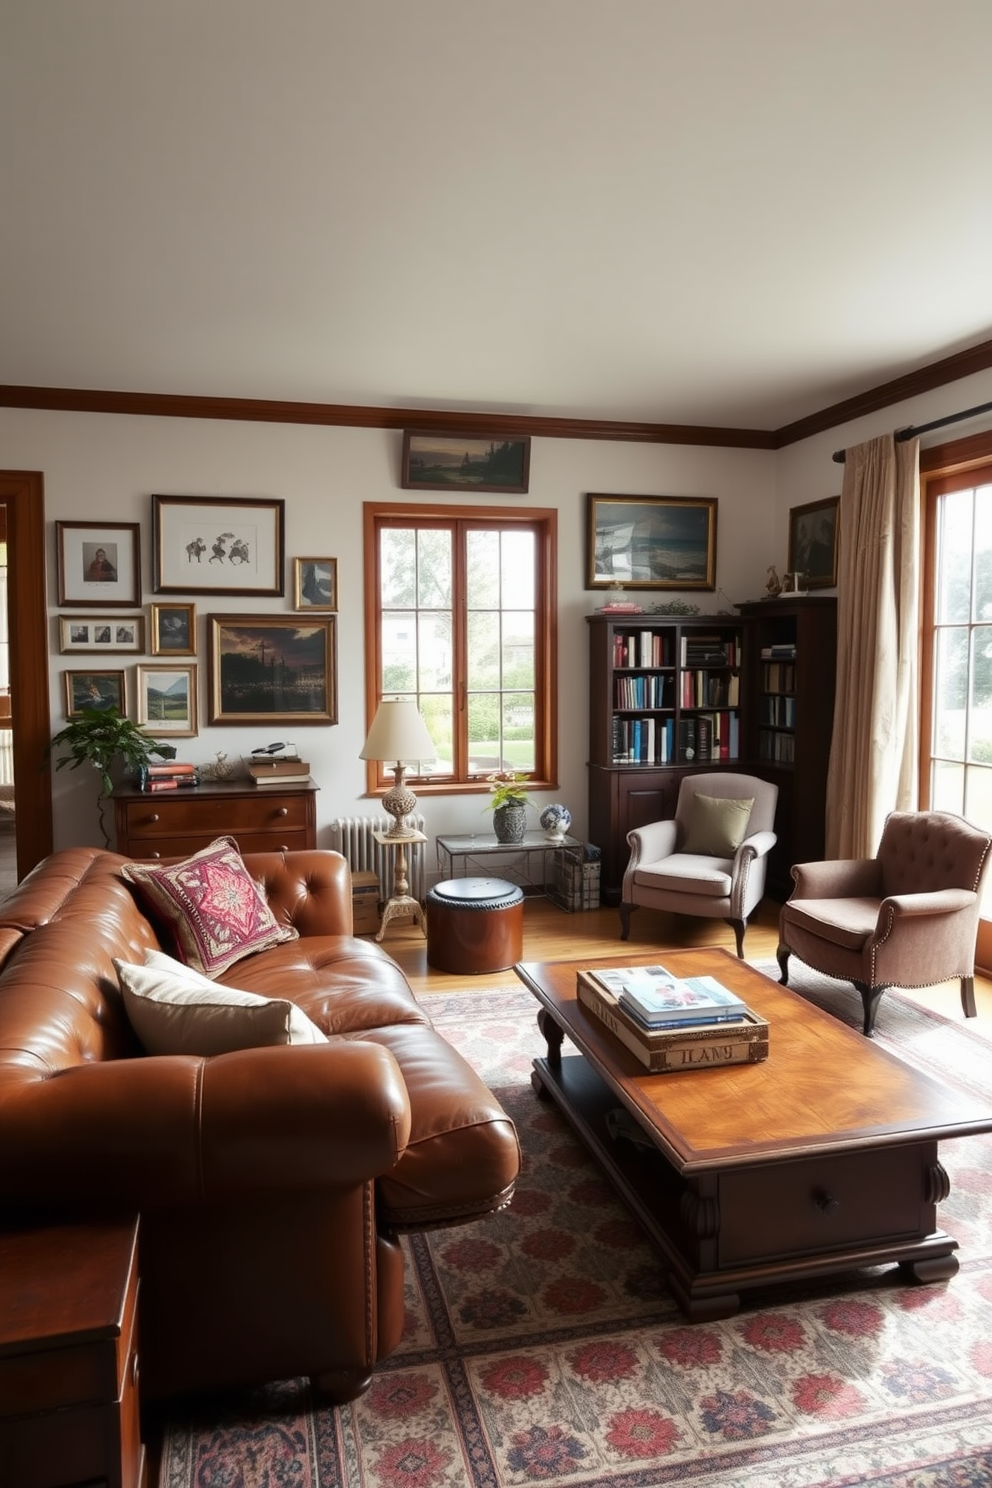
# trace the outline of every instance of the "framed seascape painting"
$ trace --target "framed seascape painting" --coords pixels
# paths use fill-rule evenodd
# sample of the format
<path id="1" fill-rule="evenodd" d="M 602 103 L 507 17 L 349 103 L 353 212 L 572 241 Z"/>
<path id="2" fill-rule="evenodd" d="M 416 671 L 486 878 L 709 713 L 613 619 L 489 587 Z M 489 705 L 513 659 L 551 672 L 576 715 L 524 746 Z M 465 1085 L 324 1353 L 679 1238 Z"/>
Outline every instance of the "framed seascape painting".
<path id="1" fill-rule="evenodd" d="M 94 523 L 58 521 L 56 525 L 58 600 L 60 605 L 104 607 L 133 606 L 140 602 L 140 562 L 139 523 Z"/>
<path id="2" fill-rule="evenodd" d="M 184 656 L 196 654 L 196 606 L 191 603 L 154 603 L 150 606 L 151 654 L 156 655 Z"/>
<path id="3" fill-rule="evenodd" d="M 210 723 L 251 724 L 326 724 L 337 723 L 336 616 L 308 619 L 298 616 L 255 615 L 209 615 L 209 675 Z"/>
<path id="4" fill-rule="evenodd" d="M 93 616 L 59 615 L 59 632 L 60 652 L 64 654 L 82 652 L 123 652 L 142 653 L 145 649 L 145 623 L 143 614 L 123 616 Z"/>
<path id="5" fill-rule="evenodd" d="M 299 557 L 294 559 L 294 603 L 297 610 L 311 609 L 329 611 L 338 611 L 337 582 L 337 559 Z"/>
<path id="6" fill-rule="evenodd" d="M 789 524 L 788 569 L 798 575 L 801 586 L 808 589 L 834 587 L 837 583 L 837 556 L 839 497 L 833 497 L 790 508 Z"/>
<path id="7" fill-rule="evenodd" d="M 207 498 L 152 495 L 153 588 L 156 593 L 186 593 L 279 596 L 284 595 L 284 500 L 276 499 Z"/>
<path id="8" fill-rule="evenodd" d="M 196 693 L 196 664 L 181 665 L 139 665 L 137 669 L 137 721 L 139 726 L 156 736 L 194 736 L 197 732 Z"/>
<path id="9" fill-rule="evenodd" d="M 529 487 L 530 436 L 502 439 L 485 436 L 455 434 L 441 435 L 415 431 L 404 431 L 400 485 L 405 489 L 460 490 L 525 495 Z"/>
<path id="10" fill-rule="evenodd" d="M 588 493 L 586 589 L 609 589 L 619 585 L 631 589 L 656 590 L 713 590 L 716 583 L 716 554 L 717 500 L 713 498 L 684 498 Z"/>
<path id="11" fill-rule="evenodd" d="M 65 711 L 67 718 L 80 717 L 85 710 L 107 711 L 114 709 L 123 716 L 127 714 L 125 679 L 125 671 L 82 671 L 68 670 L 63 673 L 65 690 Z"/>

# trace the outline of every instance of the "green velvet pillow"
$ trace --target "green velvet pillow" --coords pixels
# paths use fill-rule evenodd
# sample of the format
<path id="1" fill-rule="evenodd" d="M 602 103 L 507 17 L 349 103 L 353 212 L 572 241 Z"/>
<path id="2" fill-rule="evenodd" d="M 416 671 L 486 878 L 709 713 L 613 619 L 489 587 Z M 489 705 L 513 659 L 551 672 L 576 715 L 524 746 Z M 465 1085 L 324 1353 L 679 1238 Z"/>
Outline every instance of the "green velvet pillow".
<path id="1" fill-rule="evenodd" d="M 697 793 L 694 797 L 683 852 L 718 857 L 732 857 L 745 837 L 754 798 L 737 799 L 721 797 L 717 798 Z"/>

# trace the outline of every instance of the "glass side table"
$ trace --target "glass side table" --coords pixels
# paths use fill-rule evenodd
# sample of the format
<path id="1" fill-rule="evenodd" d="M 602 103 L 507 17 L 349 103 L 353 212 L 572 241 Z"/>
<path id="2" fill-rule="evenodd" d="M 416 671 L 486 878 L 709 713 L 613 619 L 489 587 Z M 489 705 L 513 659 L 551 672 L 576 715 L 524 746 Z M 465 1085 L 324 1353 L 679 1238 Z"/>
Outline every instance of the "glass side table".
<path id="1" fill-rule="evenodd" d="M 517 843 L 499 842 L 494 834 L 439 835 L 436 840 L 437 864 L 443 879 L 477 875 L 500 878 L 518 885 L 526 895 L 545 895 L 552 879 L 549 875 L 549 854 L 552 868 L 555 861 L 569 850 L 582 854 L 582 843 L 577 839 L 567 836 L 551 839 L 541 830 L 527 831 L 522 841 Z"/>

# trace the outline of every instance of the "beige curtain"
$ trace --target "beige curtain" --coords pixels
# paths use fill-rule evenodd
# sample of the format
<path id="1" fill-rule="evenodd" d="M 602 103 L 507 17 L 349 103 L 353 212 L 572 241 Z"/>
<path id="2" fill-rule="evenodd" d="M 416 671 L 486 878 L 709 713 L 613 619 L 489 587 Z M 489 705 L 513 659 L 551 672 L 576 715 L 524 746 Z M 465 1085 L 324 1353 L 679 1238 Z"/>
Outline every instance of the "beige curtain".
<path id="1" fill-rule="evenodd" d="M 886 815 L 895 809 L 915 809 L 917 802 L 918 702 L 918 605 L 920 513 L 918 440 L 899 442 L 887 435 L 847 450 L 839 511 L 838 590 L 838 660 L 835 711 L 826 801 L 826 849 L 828 858 L 869 857 L 875 854 Z"/>

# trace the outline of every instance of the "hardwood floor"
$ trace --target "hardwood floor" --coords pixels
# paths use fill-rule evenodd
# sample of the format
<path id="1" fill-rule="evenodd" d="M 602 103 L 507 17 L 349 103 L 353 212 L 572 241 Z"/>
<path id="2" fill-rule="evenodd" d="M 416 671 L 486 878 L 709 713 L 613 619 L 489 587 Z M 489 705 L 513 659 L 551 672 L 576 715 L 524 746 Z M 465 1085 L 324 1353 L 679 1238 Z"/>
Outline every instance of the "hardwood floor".
<path id="1" fill-rule="evenodd" d="M 539 961 L 588 956 L 592 959 L 606 957 L 622 960 L 625 950 L 632 952 L 719 945 L 734 951 L 734 932 L 720 920 L 681 917 L 641 908 L 632 916 L 630 940 L 624 944 L 619 937 L 619 915 L 615 907 L 567 914 L 542 897 L 527 898 L 524 905 L 524 960 Z M 425 937 L 415 926 L 392 922 L 381 945 L 401 965 L 418 997 L 481 989 L 485 985 L 512 985 L 516 980 L 511 970 L 485 977 L 449 975 L 427 966 Z M 775 959 L 779 905 L 767 898 L 749 925 L 745 940 L 745 953 L 748 960 Z M 922 1005 L 955 1020 L 963 1020 L 957 980 L 908 994 Z M 992 979 L 976 976 L 977 1025 L 992 1037 Z"/>

